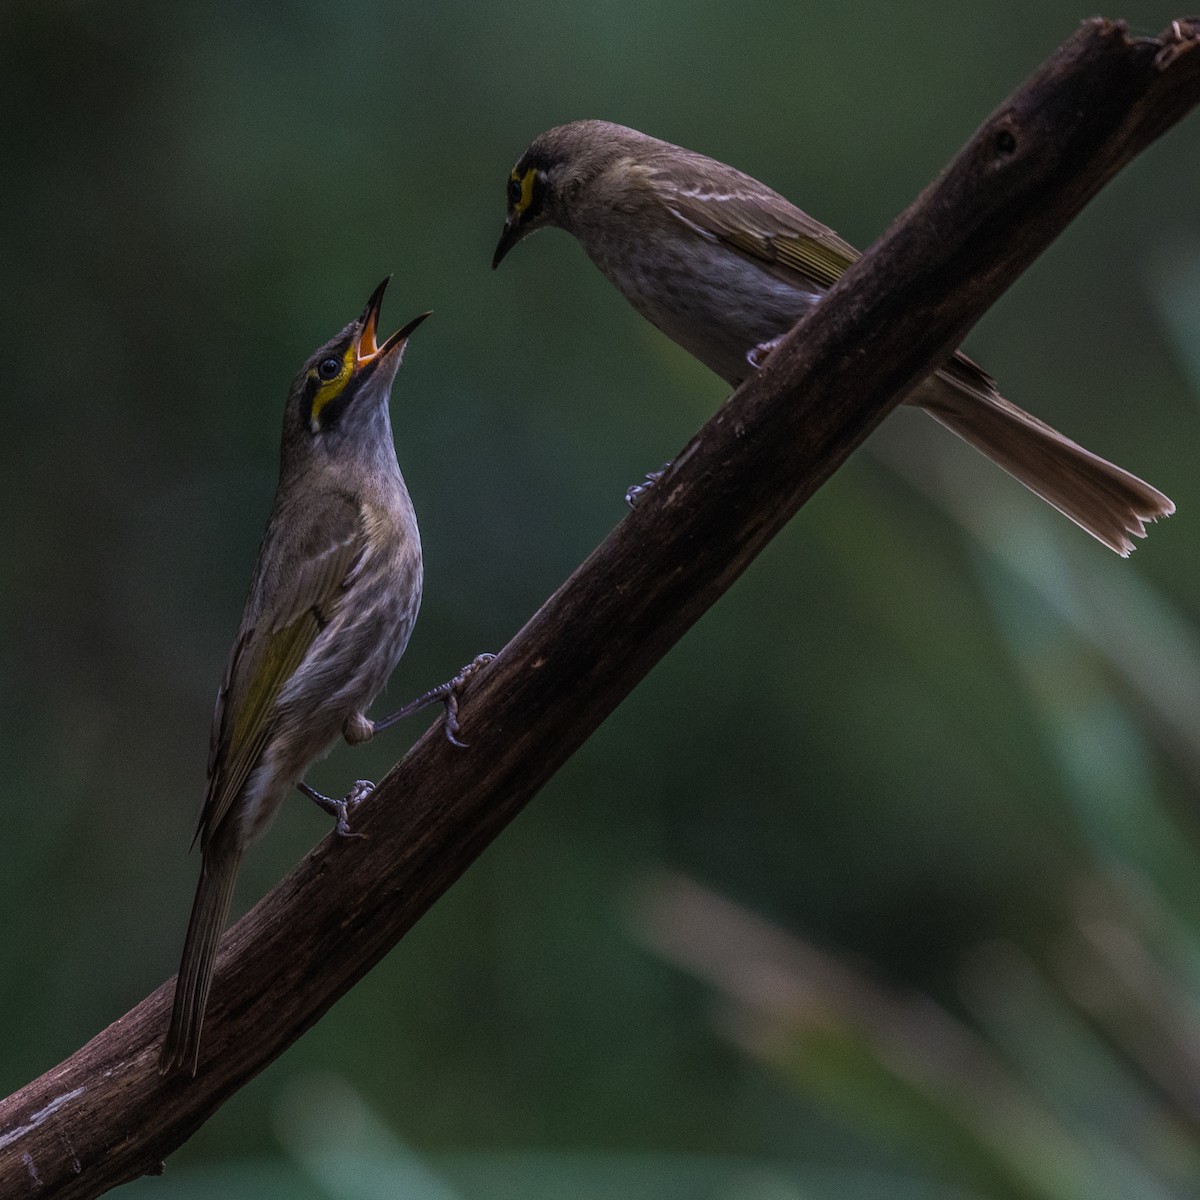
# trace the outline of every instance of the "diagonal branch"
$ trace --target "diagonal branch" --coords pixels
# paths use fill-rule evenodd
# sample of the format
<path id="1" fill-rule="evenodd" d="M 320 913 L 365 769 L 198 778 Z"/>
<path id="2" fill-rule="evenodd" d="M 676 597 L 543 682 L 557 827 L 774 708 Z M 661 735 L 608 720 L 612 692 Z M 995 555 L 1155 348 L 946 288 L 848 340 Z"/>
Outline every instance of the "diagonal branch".
<path id="1" fill-rule="evenodd" d="M 156 1060 L 172 994 L 167 983 L 68 1059 L 0 1104 L 0 1195 L 88 1197 L 155 1169 L 231 1095 L 287 1047 L 381 959 L 748 564 L 903 395 L 947 355 L 985 311 L 1117 171 L 1200 101 L 1200 20 L 1177 21 L 1160 39 L 1131 39 L 1122 24 L 1091 19 L 991 116 L 948 167 L 680 454 L 664 478 L 527 624 L 471 686 L 463 720 L 470 751 L 457 751 L 436 732 L 427 733 L 384 781 L 357 819 L 368 840 L 344 843 L 327 838 L 226 936 L 219 959 L 197 1077 L 158 1078 Z"/>

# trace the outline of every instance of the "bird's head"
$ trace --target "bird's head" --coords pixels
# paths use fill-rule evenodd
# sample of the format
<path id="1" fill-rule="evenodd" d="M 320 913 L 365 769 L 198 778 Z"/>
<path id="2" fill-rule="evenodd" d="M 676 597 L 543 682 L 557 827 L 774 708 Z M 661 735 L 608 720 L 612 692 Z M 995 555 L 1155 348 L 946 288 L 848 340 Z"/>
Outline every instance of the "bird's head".
<path id="1" fill-rule="evenodd" d="M 539 228 L 552 225 L 570 228 L 572 207 L 590 182 L 627 151 L 629 140 L 644 138 L 639 133 L 608 122 L 584 120 L 552 128 L 535 138 L 512 169 L 506 184 L 506 221 L 493 258 L 493 269 L 497 267 L 514 245 Z"/>
<path id="2" fill-rule="evenodd" d="M 390 392 L 410 335 L 431 313 L 422 313 L 379 345 L 377 338 L 381 304 L 389 279 L 384 279 L 373 292 L 362 314 L 311 355 L 291 385 L 285 441 L 335 446 L 375 428 L 382 413 L 385 423 Z"/>

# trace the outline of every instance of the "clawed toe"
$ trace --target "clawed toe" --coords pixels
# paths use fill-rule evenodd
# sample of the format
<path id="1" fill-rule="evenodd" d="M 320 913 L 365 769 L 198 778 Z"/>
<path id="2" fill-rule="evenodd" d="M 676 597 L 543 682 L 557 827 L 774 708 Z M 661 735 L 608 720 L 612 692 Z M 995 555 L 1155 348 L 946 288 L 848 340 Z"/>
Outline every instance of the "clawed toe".
<path id="1" fill-rule="evenodd" d="M 782 341 L 782 335 L 755 346 L 746 352 L 746 358 L 750 365 L 756 369 L 760 369 L 770 355 Z"/>
<path id="2" fill-rule="evenodd" d="M 349 816 L 375 789 L 374 783 L 368 780 L 358 780 L 342 800 L 336 802 L 336 810 L 337 820 L 334 832 L 339 839 L 366 839 L 367 835 L 352 830 L 349 823 Z"/>
<path id="3" fill-rule="evenodd" d="M 335 809 L 337 818 L 334 831 L 336 837 L 340 840 L 348 840 L 365 839 L 366 835 L 362 833 L 353 831 L 350 826 L 348 818 L 350 807 L 346 800 L 335 801 Z"/>
<path id="4" fill-rule="evenodd" d="M 460 671 L 458 675 L 451 682 L 451 688 L 456 689 L 462 686 L 484 666 L 496 658 L 496 654 L 485 652 L 478 655 Z"/>
<path id="5" fill-rule="evenodd" d="M 637 504 L 657 483 L 666 473 L 671 464 L 667 462 L 660 470 L 648 472 L 643 482 L 629 487 L 625 494 L 625 502 L 630 508 L 634 508 Z"/>
<path id="6" fill-rule="evenodd" d="M 349 816 L 357 807 L 374 789 L 374 784 L 366 780 L 358 780 L 346 795 L 340 799 L 327 796 L 317 791 L 302 781 L 297 782 L 297 789 L 312 800 L 325 812 L 336 818 L 335 835 L 340 839 L 350 839 L 365 838 L 366 835 L 354 832 L 350 829 Z"/>
<path id="7" fill-rule="evenodd" d="M 347 811 L 351 812 L 376 789 L 372 781 L 360 779 L 356 781 L 344 799 Z"/>
<path id="8" fill-rule="evenodd" d="M 458 718 L 458 695 L 461 688 L 483 667 L 496 658 L 495 654 L 486 652 L 478 655 L 457 674 L 450 682 L 444 699 L 445 711 L 443 728 L 447 740 L 456 747 L 465 749 L 469 745 L 458 737 L 461 728 Z"/>
<path id="9" fill-rule="evenodd" d="M 457 748 L 466 749 L 469 745 L 458 737 L 460 726 L 457 718 L 456 705 L 452 706 L 456 710 L 452 713 L 448 704 L 444 722 L 444 731 L 446 739 Z"/>

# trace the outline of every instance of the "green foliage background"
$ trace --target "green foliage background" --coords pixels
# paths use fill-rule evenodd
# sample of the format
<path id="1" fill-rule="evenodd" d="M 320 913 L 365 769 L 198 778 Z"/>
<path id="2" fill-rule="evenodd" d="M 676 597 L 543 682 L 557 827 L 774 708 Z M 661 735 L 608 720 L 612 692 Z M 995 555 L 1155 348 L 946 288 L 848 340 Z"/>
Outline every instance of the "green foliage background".
<path id="1" fill-rule="evenodd" d="M 386 961 L 134 1194 L 149 1197 L 943 1197 L 1188 1196 L 1200 1189 L 1200 860 L 1197 856 L 1200 494 L 1194 464 L 1200 390 L 1200 129 L 1195 116 L 1126 170 L 983 321 L 968 345 L 1016 401 L 1169 492 L 1181 511 L 1123 564 L 919 414 L 897 413 Z M 674 453 L 723 398 L 723 386 L 634 315 L 563 233 L 542 234 L 490 272 L 507 171 L 532 134 L 566 119 L 603 115 L 736 163 L 866 246 L 948 160 L 974 128 L 1088 13 L 1059 0 L 986 5 L 650 2 L 402 5 L 372 0 L 234 4 L 12 0 L 0 7 L 0 314 L 4 331 L 0 700 L 5 835 L 0 844 L 0 1092 L 5 1095 L 82 1044 L 175 970 L 198 864 L 186 852 L 201 791 L 211 707 L 272 493 L 282 401 L 294 370 L 393 271 L 384 326 L 435 309 L 413 342 L 392 402 L 399 454 L 423 524 L 427 602 L 388 698 L 399 703 L 507 639 L 623 514 L 623 489 Z M 972 1073 L 950 1044 L 892 1043 L 826 996 L 767 1018 L 651 950 L 638 887 L 668 866 L 757 912 L 899 1004 L 929 1005 L 974 1038 L 1020 1095 L 999 1117 L 994 1089 L 943 1092 L 919 1083 L 938 1056 Z M 328 821 L 297 797 L 244 866 L 238 904 L 251 905 L 326 832 Z M 341 747 L 308 778 L 331 792 L 387 770 L 421 722 L 356 751 Z M 1178 12 L 1137 2 L 1111 14 L 1156 33 Z"/>

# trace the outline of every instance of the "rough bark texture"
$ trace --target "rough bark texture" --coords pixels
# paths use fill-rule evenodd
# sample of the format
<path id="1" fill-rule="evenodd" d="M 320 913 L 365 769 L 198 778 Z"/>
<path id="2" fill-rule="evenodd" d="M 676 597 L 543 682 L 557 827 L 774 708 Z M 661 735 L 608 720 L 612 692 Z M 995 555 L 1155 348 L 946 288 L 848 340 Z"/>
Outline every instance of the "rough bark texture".
<path id="1" fill-rule="evenodd" d="M 0 1104 L 0 1196 L 87 1197 L 153 1171 L 231 1095 L 295 1040 L 390 949 L 710 605 L 901 397 L 952 349 L 981 315 L 1119 169 L 1200 101 L 1200 21 L 1178 21 L 1159 39 L 1131 39 L 1121 23 L 1090 20 L 990 117 L 945 171 L 687 446 L 664 478 L 473 682 L 463 707 L 464 753 L 429 731 L 355 816 L 366 841 L 324 841 L 226 936 L 217 967 L 197 1077 L 159 1078 L 157 1060 L 172 990 L 166 983 L 71 1057 Z"/>

